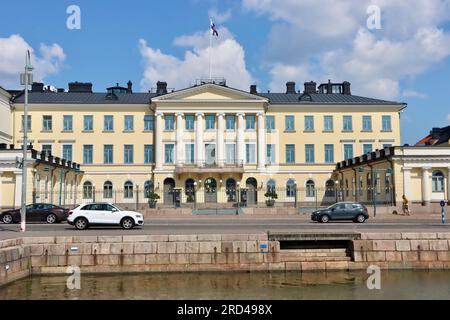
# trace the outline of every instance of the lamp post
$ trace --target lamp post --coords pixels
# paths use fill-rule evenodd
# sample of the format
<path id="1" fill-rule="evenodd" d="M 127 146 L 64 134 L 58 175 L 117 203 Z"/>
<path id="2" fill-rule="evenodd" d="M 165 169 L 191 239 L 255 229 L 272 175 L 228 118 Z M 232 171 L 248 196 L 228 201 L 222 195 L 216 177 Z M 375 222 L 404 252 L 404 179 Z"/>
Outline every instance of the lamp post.
<path id="1" fill-rule="evenodd" d="M 22 186 L 21 209 L 21 232 L 26 232 L 26 194 L 27 172 L 26 163 L 28 144 L 28 136 L 27 138 L 28 130 L 28 87 L 33 81 L 32 75 L 33 67 L 31 64 L 30 53 L 28 49 L 26 56 L 26 60 L 25 71 L 21 76 L 21 84 L 25 86 L 24 97 L 24 107 L 23 130 L 24 134 L 23 139 L 23 147 L 22 170 Z"/>
<path id="2" fill-rule="evenodd" d="M 193 192 L 194 194 L 194 210 L 196 210 L 196 202 L 197 200 L 196 195 L 196 191 L 197 183 L 195 180 L 193 184 L 194 188 Z"/>

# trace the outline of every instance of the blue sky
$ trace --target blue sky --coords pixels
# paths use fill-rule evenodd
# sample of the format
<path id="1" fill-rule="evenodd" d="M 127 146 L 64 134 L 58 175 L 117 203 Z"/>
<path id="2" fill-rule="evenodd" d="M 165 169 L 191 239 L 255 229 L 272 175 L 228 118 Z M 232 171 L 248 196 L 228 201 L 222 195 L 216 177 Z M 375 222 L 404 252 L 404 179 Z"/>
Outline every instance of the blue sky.
<path id="1" fill-rule="evenodd" d="M 2 6 L 4 13 L 0 22 L 0 85 L 7 88 L 17 88 L 18 74 L 23 67 L 23 50 L 32 49 L 36 78 L 49 85 L 66 88 L 69 81 L 92 81 L 97 92 L 118 82 L 124 86 L 129 79 L 133 82 L 135 91 L 145 91 L 153 88 L 157 80 L 166 80 L 169 86 L 179 89 L 208 74 L 209 16 L 213 17 L 219 29 L 220 37 L 213 40 L 213 76 L 226 77 L 229 85 L 247 90 L 250 84 L 256 83 L 260 91 L 282 91 L 286 81 L 295 81 L 299 91 L 305 81 L 351 81 L 354 94 L 405 102 L 410 106 L 402 115 L 402 139 L 404 143 L 415 143 L 433 127 L 450 125 L 450 109 L 448 95 L 450 81 L 450 0 L 400 0 L 396 1 L 376 0 L 324 0 L 320 2 L 309 0 L 192 0 L 154 1 L 132 0 L 124 1 L 42 0 L 38 1 L 5 2 Z M 81 30 L 69 30 L 66 26 L 67 15 L 66 10 L 69 5 L 78 5 L 81 10 Z M 366 22 L 370 15 L 366 10 L 373 3 L 380 8 L 381 29 L 368 29 Z"/>

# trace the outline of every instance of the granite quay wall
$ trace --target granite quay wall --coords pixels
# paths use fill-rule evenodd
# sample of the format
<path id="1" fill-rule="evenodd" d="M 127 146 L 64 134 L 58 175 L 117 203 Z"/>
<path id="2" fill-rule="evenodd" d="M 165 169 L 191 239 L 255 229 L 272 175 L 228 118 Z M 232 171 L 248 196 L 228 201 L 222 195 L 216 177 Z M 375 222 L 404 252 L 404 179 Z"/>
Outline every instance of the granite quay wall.
<path id="1" fill-rule="evenodd" d="M 82 273 L 170 272 L 241 271 L 322 271 L 345 270 L 365 270 L 370 265 L 377 265 L 383 269 L 450 269 L 450 233 L 361 233 L 353 240 L 348 240 L 348 247 L 336 247 L 332 245 L 328 248 L 323 247 L 303 249 L 281 249 L 280 241 L 271 241 L 267 234 L 233 234 L 161 235 L 86 236 L 74 236 L 26 237 L 0 241 L 0 286 L 21 278 L 36 274 L 66 274 L 68 266 L 79 266 Z"/>

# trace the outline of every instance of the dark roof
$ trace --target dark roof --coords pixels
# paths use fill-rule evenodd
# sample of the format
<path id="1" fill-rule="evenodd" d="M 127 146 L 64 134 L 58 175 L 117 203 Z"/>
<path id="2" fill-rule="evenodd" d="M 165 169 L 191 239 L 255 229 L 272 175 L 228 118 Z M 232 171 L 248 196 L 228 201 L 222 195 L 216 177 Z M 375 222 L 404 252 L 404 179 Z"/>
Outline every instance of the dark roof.
<path id="1" fill-rule="evenodd" d="M 149 104 L 151 99 L 156 96 L 156 93 L 116 93 L 114 98 L 106 93 L 93 93 L 85 92 L 81 93 L 73 92 L 29 92 L 29 103 L 32 104 Z M 22 94 L 13 99 L 15 103 L 24 103 L 24 95 Z"/>
<path id="2" fill-rule="evenodd" d="M 386 105 L 393 105 L 391 104 L 403 105 L 404 103 L 383 100 L 364 97 L 354 95 L 338 94 L 322 94 L 318 93 L 314 94 L 308 94 L 298 93 L 294 94 L 278 93 L 258 93 L 258 95 L 268 98 L 271 104 L 363 104 Z"/>
<path id="3" fill-rule="evenodd" d="M 444 146 L 449 144 L 450 138 L 450 126 L 446 126 L 448 127 L 438 128 L 433 128 L 430 133 L 430 134 L 416 143 L 416 146 L 426 146 L 435 145 Z"/>

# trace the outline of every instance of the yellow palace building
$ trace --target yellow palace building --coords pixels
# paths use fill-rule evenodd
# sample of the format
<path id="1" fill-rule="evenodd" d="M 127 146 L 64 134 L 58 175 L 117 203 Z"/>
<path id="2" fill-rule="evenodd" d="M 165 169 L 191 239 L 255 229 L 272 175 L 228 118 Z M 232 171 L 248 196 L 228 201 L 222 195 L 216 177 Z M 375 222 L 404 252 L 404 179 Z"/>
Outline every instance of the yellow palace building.
<path id="1" fill-rule="evenodd" d="M 255 85 L 247 92 L 228 87 L 223 79 L 198 81 L 194 86 L 180 90 L 168 90 L 166 82 L 158 82 L 156 89 L 146 93 L 134 93 L 130 81 L 127 87 L 114 86 L 103 92 L 92 92 L 92 83 L 70 83 L 68 91 L 60 89 L 56 93 L 37 83 L 33 84 L 29 97 L 29 116 L 26 122 L 29 130 L 29 140 L 40 155 L 53 157 L 80 164 L 82 174 L 67 175 L 71 178 L 50 177 L 51 185 L 42 178 L 53 173 L 46 172 L 37 177 L 29 174 L 32 190 L 29 201 L 58 203 L 58 192 L 63 192 L 66 205 L 92 201 L 107 201 L 129 206 L 141 207 L 146 205 L 149 197 L 159 196 L 157 206 L 231 206 L 239 202 L 248 206 L 265 206 L 274 204 L 266 201 L 276 197 L 275 206 L 283 206 L 301 203 L 334 201 L 334 194 L 327 191 L 335 185 L 332 174 L 337 162 L 386 147 L 400 145 L 400 114 L 406 104 L 352 95 L 350 83 L 325 83 L 318 86 L 313 82 L 308 82 L 298 91 L 294 82 L 287 82 L 285 93 L 258 92 Z M 10 101 L 11 113 L 12 142 L 18 149 L 22 143 L 24 95 L 16 91 Z M 1 199 L 6 206 L 12 206 L 10 199 Z M 44 198 L 43 194 L 49 193 L 53 196 Z"/>

